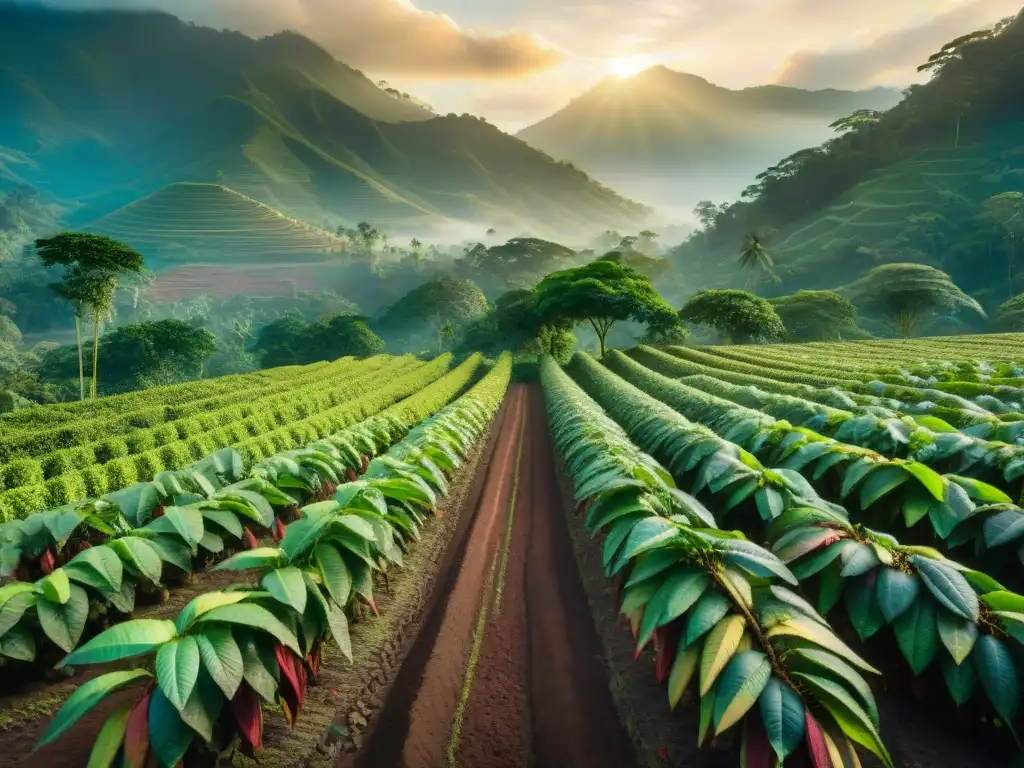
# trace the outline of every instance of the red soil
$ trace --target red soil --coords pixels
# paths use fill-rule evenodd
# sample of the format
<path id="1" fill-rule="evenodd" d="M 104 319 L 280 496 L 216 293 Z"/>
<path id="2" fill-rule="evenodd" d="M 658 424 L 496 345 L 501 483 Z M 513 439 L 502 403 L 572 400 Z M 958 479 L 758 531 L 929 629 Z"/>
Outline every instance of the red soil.
<path id="1" fill-rule="evenodd" d="M 538 387 L 513 387 L 496 449 L 468 538 L 459 572 L 440 608 L 445 617 L 437 631 L 428 634 L 429 659 L 418 672 L 398 679 L 359 763 L 366 768 L 414 767 L 436 768 L 449 764 L 449 750 L 454 751 L 457 765 L 478 768 L 517 766 L 625 768 L 636 763 L 627 738 L 617 718 L 601 659 L 601 649 L 577 569 L 556 479 L 556 463 L 549 439 L 543 397 Z M 504 534 L 520 436 L 522 451 L 518 492 L 501 604 L 495 606 L 495 582 L 500 571 Z M 452 740 L 452 725 L 465 684 L 474 629 L 483 615 L 487 621 L 458 742 Z M 416 664 L 415 648 L 405 665 Z"/>

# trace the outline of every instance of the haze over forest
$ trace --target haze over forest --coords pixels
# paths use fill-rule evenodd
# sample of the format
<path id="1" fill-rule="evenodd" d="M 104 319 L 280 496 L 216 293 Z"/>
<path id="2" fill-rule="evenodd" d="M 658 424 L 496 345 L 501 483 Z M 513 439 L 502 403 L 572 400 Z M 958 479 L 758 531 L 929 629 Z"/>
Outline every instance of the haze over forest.
<path id="1" fill-rule="evenodd" d="M 472 343 L 471 325 L 511 291 L 530 291 L 546 274 L 608 255 L 643 272 L 674 308 L 703 288 L 744 288 L 771 299 L 806 289 L 845 289 L 879 266 L 911 262 L 941 269 L 988 311 L 1022 291 L 1017 252 L 1024 235 L 1024 116 L 1018 96 L 1024 74 L 1024 29 L 1018 1 L 969 0 L 899 6 L 785 3 L 770 18 L 750 3 L 711 19 L 696 4 L 692 13 L 557 2 L 515 11 L 450 0 L 422 5 L 386 0 L 268 2 L 247 17 L 229 0 L 140 11 L 135 2 L 0 2 L 0 314 L 9 389 L 12 372 L 65 371 L 70 337 L 74 311 L 49 288 L 55 274 L 32 254 L 32 242 L 67 229 L 113 237 L 143 255 L 142 276 L 120 288 L 98 327 L 106 330 L 171 318 L 210 328 L 220 351 L 207 373 L 249 369 L 259 363 L 256 338 L 281 317 L 363 316 L 393 351 L 425 352 Z M 635 14 L 633 37 L 611 33 L 618 12 Z M 984 327 L 982 319 L 945 318 L 937 328 Z M 643 329 L 627 325 L 616 331 L 621 344 L 637 341 Z M 597 36 L 588 41 L 566 35 L 566 19 Z M 737 257 L 758 247 L 757 269 L 744 268 Z M 409 295 L 430 307 L 406 313 Z M 869 315 L 863 328 L 885 332 Z"/>

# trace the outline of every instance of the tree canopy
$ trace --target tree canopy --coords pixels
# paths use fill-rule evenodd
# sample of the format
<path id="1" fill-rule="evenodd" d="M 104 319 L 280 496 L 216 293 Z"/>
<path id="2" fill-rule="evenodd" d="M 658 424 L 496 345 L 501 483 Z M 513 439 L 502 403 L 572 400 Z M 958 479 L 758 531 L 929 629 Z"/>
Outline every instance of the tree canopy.
<path id="1" fill-rule="evenodd" d="M 786 329 L 774 307 L 766 300 L 746 291 L 731 289 L 708 289 L 699 292 L 689 299 L 679 312 L 680 319 L 685 323 L 713 328 L 719 331 L 727 342 L 743 343 L 779 341 L 785 337 Z"/>
<path id="2" fill-rule="evenodd" d="M 537 294 L 534 290 L 517 289 L 507 292 L 497 299 L 488 313 L 468 325 L 457 349 L 461 353 L 478 351 L 490 356 L 494 356 L 505 350 L 528 355 L 550 354 L 560 362 L 567 362 L 576 344 L 576 339 L 566 328 L 547 324 L 537 314 Z"/>
<path id="3" fill-rule="evenodd" d="M 864 338 L 870 336 L 858 326 L 856 306 L 835 291 L 802 290 L 792 294 L 768 300 L 778 314 L 786 329 L 788 340 L 792 342 L 834 341 Z"/>
<path id="4" fill-rule="evenodd" d="M 921 264 L 898 263 L 882 265 L 873 269 L 860 279 L 837 290 L 863 313 L 875 316 L 892 326 L 900 336 L 908 337 L 920 332 L 931 322 L 943 316 L 953 316 L 962 312 L 979 317 L 985 317 L 984 311 L 978 302 L 962 291 L 945 272 L 930 266 Z"/>
<path id="5" fill-rule="evenodd" d="M 1024 331 L 1024 292 L 1011 298 L 1000 305 L 993 311 L 991 321 L 991 330 L 997 332 L 1019 332 Z"/>
<path id="6" fill-rule="evenodd" d="M 586 265 L 549 274 L 537 287 L 536 313 L 541 322 L 554 326 L 573 326 L 586 322 L 590 324 L 597 335 L 602 357 L 605 352 L 607 334 L 612 326 L 618 321 L 633 321 L 660 328 L 669 328 L 678 325 L 678 316 L 652 285 L 649 279 L 635 269 L 612 261 L 600 259 Z"/>
<path id="7" fill-rule="evenodd" d="M 426 282 L 415 288 L 384 312 L 376 323 L 382 331 L 395 332 L 410 329 L 418 331 L 428 324 L 438 327 L 449 320 L 457 327 L 487 312 L 488 304 L 486 297 L 472 280 L 443 277 Z"/>
<path id="8" fill-rule="evenodd" d="M 311 323 L 307 322 L 298 311 L 292 311 L 261 328 L 252 345 L 252 351 L 257 355 L 262 368 L 290 365 L 304 365 L 320 361 L 327 361 L 347 356 L 366 357 L 379 353 L 384 347 L 384 343 L 370 328 L 362 316 L 341 314 L 322 317 Z"/>

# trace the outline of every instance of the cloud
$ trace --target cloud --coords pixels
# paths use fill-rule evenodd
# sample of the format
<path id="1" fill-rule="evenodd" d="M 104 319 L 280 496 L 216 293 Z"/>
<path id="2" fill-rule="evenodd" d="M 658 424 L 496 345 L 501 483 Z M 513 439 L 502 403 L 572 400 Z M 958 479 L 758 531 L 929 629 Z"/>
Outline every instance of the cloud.
<path id="1" fill-rule="evenodd" d="M 464 29 L 446 14 L 419 9 L 411 0 L 48 0 L 47 5 L 66 8 L 162 9 L 195 23 L 238 29 L 248 34 L 264 35 L 290 28 L 314 39 L 346 63 L 376 73 L 416 79 L 510 79 L 556 67 L 564 58 L 563 52 L 535 36 L 517 31 L 488 32 Z"/>
<path id="2" fill-rule="evenodd" d="M 778 83 L 807 88 L 858 88 L 876 85 L 904 84 L 916 74 L 916 67 L 949 40 L 976 29 L 985 27 L 1005 16 L 1014 14 L 1020 10 L 1020 0 L 969 0 L 929 19 L 883 33 L 865 43 L 842 50 L 808 50 L 797 52 L 788 58 L 778 79 Z"/>

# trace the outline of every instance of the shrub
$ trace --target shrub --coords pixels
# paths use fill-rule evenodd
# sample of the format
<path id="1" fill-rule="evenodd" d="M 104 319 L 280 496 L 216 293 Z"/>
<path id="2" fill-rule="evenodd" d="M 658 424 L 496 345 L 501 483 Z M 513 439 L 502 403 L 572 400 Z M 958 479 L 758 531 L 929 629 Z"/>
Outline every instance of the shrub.
<path id="1" fill-rule="evenodd" d="M 97 462 L 94 450 L 88 446 L 79 446 L 51 453 L 41 459 L 44 475 L 48 479 L 77 470 L 83 470 Z"/>
<path id="2" fill-rule="evenodd" d="M 87 485 L 82 475 L 78 472 L 72 472 L 48 480 L 45 484 L 47 492 L 47 506 L 52 508 L 61 506 L 86 499 L 88 495 Z"/>
<path id="3" fill-rule="evenodd" d="M 152 480 L 155 475 L 167 468 L 164 463 L 158 451 L 154 450 L 138 454 L 132 458 L 136 468 L 138 481 L 142 482 Z"/>
<path id="4" fill-rule="evenodd" d="M 134 431 L 125 436 L 125 442 L 129 450 L 130 454 L 139 454 L 150 450 L 156 447 L 157 443 L 151 431 L 147 429 Z"/>
<path id="5" fill-rule="evenodd" d="M 111 491 L 121 489 L 138 481 L 137 471 L 135 465 L 131 460 L 123 458 L 117 458 L 103 465 L 106 475 L 108 483 L 108 492 Z"/>
<path id="6" fill-rule="evenodd" d="M 42 484 L 35 484 L 9 490 L 3 493 L 1 498 L 3 505 L 9 508 L 12 519 L 23 519 L 32 513 L 46 509 L 47 505 L 47 487 Z"/>
<path id="7" fill-rule="evenodd" d="M 127 416 L 127 423 L 132 427 L 138 429 L 145 429 L 154 427 L 161 424 L 167 420 L 168 416 L 167 409 L 163 407 L 155 407 L 135 411 Z"/>
<path id="8" fill-rule="evenodd" d="M 130 452 L 125 440 L 121 438 L 110 438 L 99 443 L 95 446 L 94 450 L 97 462 L 103 464 L 115 459 L 129 456 Z"/>
<path id="9" fill-rule="evenodd" d="M 109 488 L 109 481 L 104 467 L 100 465 L 95 465 L 84 468 L 81 472 L 82 477 L 86 487 L 86 494 L 87 498 L 99 498 L 108 492 Z"/>
<path id="10" fill-rule="evenodd" d="M 160 446 L 180 440 L 178 432 L 174 424 L 162 424 L 153 428 L 152 432 L 155 446 Z"/>
<path id="11" fill-rule="evenodd" d="M 15 459 L 2 468 L 3 487 L 10 489 L 26 486 L 41 484 L 45 481 L 43 469 L 39 461 L 34 459 Z"/>
<path id="12" fill-rule="evenodd" d="M 157 449 L 160 457 L 166 469 L 176 470 L 181 469 L 192 463 L 192 455 L 186 444 L 179 441 L 174 441 Z"/>

